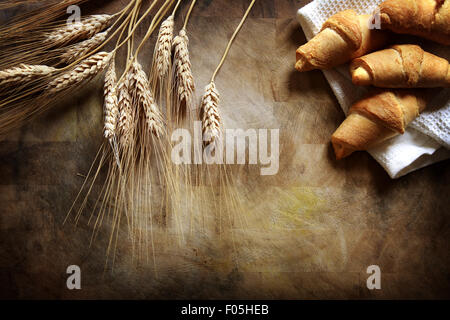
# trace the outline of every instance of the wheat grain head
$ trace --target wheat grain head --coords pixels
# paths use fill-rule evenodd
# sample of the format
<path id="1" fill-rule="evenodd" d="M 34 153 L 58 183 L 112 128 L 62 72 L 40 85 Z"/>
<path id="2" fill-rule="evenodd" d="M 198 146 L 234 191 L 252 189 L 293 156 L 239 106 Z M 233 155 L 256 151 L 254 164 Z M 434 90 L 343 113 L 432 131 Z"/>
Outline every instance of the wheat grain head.
<path id="1" fill-rule="evenodd" d="M 174 23 L 174 16 L 170 15 L 161 25 L 158 35 L 157 44 L 155 48 L 154 59 L 153 65 L 155 66 L 157 73 L 160 79 L 167 75 L 171 61 L 171 55 L 173 35 Z"/>
<path id="2" fill-rule="evenodd" d="M 131 68 L 128 73 L 120 83 L 118 87 L 119 95 L 118 105 L 119 109 L 118 130 L 120 137 L 120 143 L 124 149 L 129 143 L 132 135 L 134 118 L 133 113 L 132 104 L 132 100 L 130 83 L 130 79 L 132 76 L 133 71 Z"/>
<path id="3" fill-rule="evenodd" d="M 150 84 L 144 70 L 138 61 L 134 61 L 132 69 L 133 69 L 133 82 L 135 89 L 136 98 L 139 104 L 141 105 L 144 112 L 146 123 L 150 131 L 157 137 L 161 137 L 163 133 L 163 129 L 164 123 L 161 112 L 155 101 L 152 93 L 150 88 Z"/>
<path id="4" fill-rule="evenodd" d="M 0 71 L 0 86 L 7 84 L 11 84 L 24 83 L 29 81 L 37 77 L 50 75 L 58 70 L 55 68 L 43 65 L 33 65 L 21 64 L 19 66 Z"/>
<path id="5" fill-rule="evenodd" d="M 202 123 L 202 127 L 203 139 L 206 145 L 213 143 L 219 139 L 221 134 L 221 120 L 219 112 L 218 107 L 220 100 L 220 96 L 218 91 L 213 80 L 205 87 L 205 92 L 203 96 L 201 101 Z"/>
<path id="6" fill-rule="evenodd" d="M 115 134 L 119 111 L 118 104 L 118 100 L 116 88 L 116 83 L 117 79 L 115 69 L 115 63 L 113 58 L 110 63 L 107 71 L 105 75 L 104 92 L 104 137 L 109 140 L 113 138 Z"/>
<path id="7" fill-rule="evenodd" d="M 82 20 L 81 21 L 72 23 L 51 31 L 44 35 L 44 44 L 49 44 L 53 46 L 63 46 L 69 43 L 77 40 L 88 39 L 104 29 L 109 26 L 114 16 L 105 14 L 100 15 L 95 15 L 89 16 Z"/>
<path id="8" fill-rule="evenodd" d="M 191 65 L 188 48 L 188 44 L 189 40 L 185 30 L 183 28 L 173 40 L 174 54 L 174 62 L 175 74 L 176 88 L 178 99 L 180 103 L 185 102 L 187 107 L 191 104 L 193 97 L 195 86 L 191 68 Z"/>
<path id="9" fill-rule="evenodd" d="M 74 68 L 64 73 L 53 80 L 49 83 L 47 87 L 48 93 L 53 94 L 62 91 L 71 87 L 72 86 L 77 85 L 83 82 L 91 79 L 100 72 L 107 66 L 111 59 L 113 53 L 104 52 L 100 52 L 87 58 L 81 62 Z"/>
<path id="10" fill-rule="evenodd" d="M 106 40 L 109 30 L 102 32 L 95 35 L 89 39 L 65 48 L 63 53 L 61 56 L 61 62 L 68 64 L 77 60 L 88 54 L 89 52 L 97 47 Z"/>

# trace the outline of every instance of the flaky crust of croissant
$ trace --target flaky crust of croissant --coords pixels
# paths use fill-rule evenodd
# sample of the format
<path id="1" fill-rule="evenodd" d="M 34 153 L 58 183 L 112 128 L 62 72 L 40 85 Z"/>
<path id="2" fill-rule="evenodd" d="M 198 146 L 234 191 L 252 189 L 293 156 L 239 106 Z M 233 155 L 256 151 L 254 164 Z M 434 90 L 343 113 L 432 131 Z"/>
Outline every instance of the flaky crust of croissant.
<path id="1" fill-rule="evenodd" d="M 375 89 L 368 96 L 356 103 L 350 108 L 348 117 L 346 119 L 332 136 L 331 140 L 336 156 L 338 160 L 343 158 L 358 150 L 366 150 L 371 147 L 396 135 L 404 133 L 408 124 L 413 121 L 426 106 L 425 96 L 423 92 L 417 92 L 409 90 L 379 90 Z"/>
<path id="2" fill-rule="evenodd" d="M 369 24 L 370 15 L 359 15 L 353 10 L 345 10 L 334 15 L 325 22 L 320 32 L 312 39 L 307 43 L 299 47 L 296 52 L 296 69 L 300 71 L 307 71 L 315 69 L 329 69 L 380 48 L 387 43 L 387 34 L 379 30 L 373 30 L 369 29 Z"/>
<path id="3" fill-rule="evenodd" d="M 378 87 L 391 88 L 413 88 L 450 87 L 450 66 L 448 61 L 444 59 L 424 51 L 422 48 L 416 45 L 395 45 L 390 48 L 376 52 L 367 55 L 353 60 L 350 69 L 353 83 L 357 85 L 373 85 Z"/>
<path id="4" fill-rule="evenodd" d="M 356 50 L 361 47 L 362 41 L 362 33 L 360 29 L 360 21 L 356 17 L 358 16 L 356 12 L 352 10 L 346 10 L 332 16 L 323 24 L 321 31 L 329 28 L 337 32 L 349 45 L 351 49 Z"/>
<path id="5" fill-rule="evenodd" d="M 398 33 L 416 35 L 446 45 L 450 45 L 450 0 L 387 0 L 380 5 L 380 16 L 382 28 L 386 28 L 394 32 Z"/>

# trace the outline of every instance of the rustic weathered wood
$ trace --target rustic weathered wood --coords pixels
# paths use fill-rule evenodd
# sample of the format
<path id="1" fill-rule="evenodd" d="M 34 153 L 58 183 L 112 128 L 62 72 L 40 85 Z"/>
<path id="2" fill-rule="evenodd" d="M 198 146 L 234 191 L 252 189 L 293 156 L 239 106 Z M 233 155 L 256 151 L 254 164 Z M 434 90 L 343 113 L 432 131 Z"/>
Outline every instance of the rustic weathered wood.
<path id="1" fill-rule="evenodd" d="M 280 128 L 281 153 L 279 175 L 263 178 L 252 168 L 235 172 L 245 184 L 242 193 L 248 197 L 244 212 L 236 213 L 233 227 L 225 222 L 221 229 L 193 235 L 180 246 L 170 234 L 156 231 L 157 278 L 152 263 L 137 265 L 131 261 L 129 243 L 119 243 L 115 271 L 103 273 L 108 230 L 103 230 L 90 249 L 91 226 L 81 223 L 76 230 L 72 224 L 61 224 L 83 180 L 76 173 L 86 173 L 102 139 L 101 121 L 102 85 L 99 79 L 63 104 L 0 143 L 0 298 L 289 298 L 450 298 L 449 255 L 450 226 L 449 207 L 450 162 L 444 162 L 418 171 L 398 180 L 391 180 L 379 165 L 366 153 L 357 153 L 340 162 L 335 162 L 329 143 L 330 135 L 344 118 L 339 106 L 321 72 L 298 73 L 294 69 L 295 49 L 306 40 L 295 18 L 296 9 L 310 1 L 260 0 L 239 35 L 216 81 L 222 97 L 221 110 L 226 127 L 259 128 Z M 190 50 L 199 97 L 222 53 L 225 45 L 248 4 L 247 0 L 232 1 L 199 1 L 189 24 Z M 73 263 L 82 268 L 82 291 L 65 290 L 65 269 Z M 366 287 L 366 268 L 374 263 L 382 269 L 382 290 L 369 291 Z M 92 11 L 112 12 L 127 1 L 114 1 L 102 9 L 93 6 Z M 145 66 L 151 61 L 151 44 L 139 58 Z M 247 223 L 241 225 L 239 215 L 246 215 Z M 184 3 L 181 12 L 185 14 L 188 4 Z M 211 218 L 211 227 L 218 221 Z"/>

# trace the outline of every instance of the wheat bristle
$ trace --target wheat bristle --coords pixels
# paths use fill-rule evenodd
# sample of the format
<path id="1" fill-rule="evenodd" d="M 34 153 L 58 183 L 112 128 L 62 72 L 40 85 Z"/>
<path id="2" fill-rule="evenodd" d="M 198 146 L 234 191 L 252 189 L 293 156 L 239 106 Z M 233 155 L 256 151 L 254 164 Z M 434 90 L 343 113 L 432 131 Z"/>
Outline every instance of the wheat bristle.
<path id="1" fill-rule="evenodd" d="M 33 65 L 21 64 L 19 66 L 4 70 L 0 71 L 0 86 L 7 84 L 25 82 L 29 81 L 36 77 L 50 75 L 58 69 L 43 65 Z"/>
<path id="2" fill-rule="evenodd" d="M 219 112 L 218 107 L 220 100 L 220 96 L 214 82 L 212 80 L 205 88 L 205 92 L 203 96 L 201 101 L 202 121 L 202 127 L 203 139 L 206 145 L 208 145 L 216 141 L 220 138 L 221 132 L 221 120 Z"/>
<path id="3" fill-rule="evenodd" d="M 45 35 L 44 43 L 48 44 L 52 44 L 54 46 L 62 46 L 74 41 L 79 40 L 88 39 L 108 27 L 112 20 L 114 16 L 109 15 L 105 14 L 95 15 L 89 16 L 80 21 L 68 24 L 65 26 L 50 32 Z"/>
<path id="4" fill-rule="evenodd" d="M 183 28 L 179 33 L 179 35 L 175 37 L 173 41 L 174 51 L 174 62 L 175 74 L 177 89 L 176 89 L 178 98 L 180 103 L 184 101 L 188 105 L 192 100 L 195 87 L 194 81 L 191 68 L 191 65 L 188 48 L 188 44 L 189 40 L 185 30 Z"/>
<path id="5" fill-rule="evenodd" d="M 75 68 L 64 73 L 49 83 L 47 87 L 50 93 L 56 93 L 66 89 L 74 85 L 77 85 L 83 82 L 91 79 L 105 68 L 108 64 L 112 56 L 112 53 L 104 52 L 100 52 L 87 58 L 78 64 Z"/>
<path id="6" fill-rule="evenodd" d="M 160 78 L 164 77 L 168 73 L 171 60 L 171 55 L 173 35 L 174 23 L 174 18 L 172 14 L 162 23 L 158 34 L 157 43 L 155 51 L 155 60 L 154 64 L 156 68 L 157 73 Z"/>
<path id="7" fill-rule="evenodd" d="M 163 121 L 162 115 L 155 101 L 152 93 L 150 88 L 150 84 L 145 72 L 139 62 L 133 62 L 133 73 L 134 77 L 132 87 L 135 87 L 135 92 L 138 103 L 142 106 L 144 113 L 147 126 L 150 131 L 156 136 L 161 138 L 163 131 Z"/>
<path id="8" fill-rule="evenodd" d="M 116 87 L 116 83 L 117 79 L 116 76 L 114 58 L 110 63 L 107 71 L 105 75 L 104 92 L 104 137 L 109 140 L 113 138 L 115 134 L 119 111 L 118 106 L 118 101 Z"/>
<path id="9" fill-rule="evenodd" d="M 61 62 L 68 64 L 77 60 L 81 58 L 97 47 L 106 40 L 108 35 L 108 31 L 104 31 L 95 35 L 90 39 L 81 42 L 70 46 L 66 48 L 64 52 L 61 56 Z"/>

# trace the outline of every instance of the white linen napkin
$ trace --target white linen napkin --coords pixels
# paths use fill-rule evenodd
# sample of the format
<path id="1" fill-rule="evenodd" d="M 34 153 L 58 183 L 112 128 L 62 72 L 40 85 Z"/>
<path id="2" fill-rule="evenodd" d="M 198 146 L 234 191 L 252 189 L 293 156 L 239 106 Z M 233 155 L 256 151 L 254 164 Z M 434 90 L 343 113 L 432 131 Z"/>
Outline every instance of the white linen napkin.
<path id="1" fill-rule="evenodd" d="M 450 158 L 450 119 L 450 89 L 443 89 L 428 105 L 427 109 L 411 124 L 403 135 L 397 136 L 368 151 L 375 160 L 379 162 L 387 172 L 391 178 L 398 178 L 408 173 L 437 162 Z M 316 0 L 298 10 L 298 19 L 308 40 L 320 31 L 323 23 L 331 16 L 342 10 L 353 9 L 360 14 L 371 14 L 383 0 L 345 0 L 341 1 L 327 0 Z M 358 100 L 368 91 L 366 87 L 353 86 L 347 64 L 336 69 L 323 71 L 325 76 L 345 114 L 351 105 Z M 439 56 L 450 59 L 450 51 L 447 47 L 429 43 L 425 49 Z"/>

